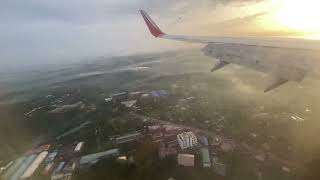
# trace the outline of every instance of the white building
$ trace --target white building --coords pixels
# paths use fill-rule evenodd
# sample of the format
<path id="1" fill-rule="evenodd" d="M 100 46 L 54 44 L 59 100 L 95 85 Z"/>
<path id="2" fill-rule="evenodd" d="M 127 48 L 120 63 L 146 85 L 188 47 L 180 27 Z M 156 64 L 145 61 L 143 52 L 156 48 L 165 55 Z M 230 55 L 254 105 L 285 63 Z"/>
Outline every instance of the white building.
<path id="1" fill-rule="evenodd" d="M 181 149 L 183 150 L 188 148 L 193 147 L 197 145 L 197 138 L 194 134 L 193 132 L 185 132 L 177 135 L 177 140 L 179 144 Z"/>
<path id="2" fill-rule="evenodd" d="M 125 107 L 129 108 L 134 106 L 137 102 L 137 100 L 130 100 L 128 101 L 122 101 L 121 104 L 125 105 Z"/>
<path id="3" fill-rule="evenodd" d="M 84 144 L 83 140 L 82 142 L 79 142 L 76 146 L 74 150 L 74 152 L 77 152 L 75 153 L 82 151 Z"/>

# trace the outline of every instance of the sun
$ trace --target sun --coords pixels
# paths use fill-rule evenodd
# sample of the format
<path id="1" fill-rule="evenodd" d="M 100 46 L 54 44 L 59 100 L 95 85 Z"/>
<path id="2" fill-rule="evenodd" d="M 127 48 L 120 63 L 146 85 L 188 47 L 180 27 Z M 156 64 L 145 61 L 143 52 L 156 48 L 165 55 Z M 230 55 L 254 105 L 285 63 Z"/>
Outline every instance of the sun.
<path id="1" fill-rule="evenodd" d="M 272 0 L 273 5 L 274 9 L 272 14 L 274 21 L 279 24 L 290 30 L 298 31 L 309 36 L 320 37 L 320 0 Z"/>

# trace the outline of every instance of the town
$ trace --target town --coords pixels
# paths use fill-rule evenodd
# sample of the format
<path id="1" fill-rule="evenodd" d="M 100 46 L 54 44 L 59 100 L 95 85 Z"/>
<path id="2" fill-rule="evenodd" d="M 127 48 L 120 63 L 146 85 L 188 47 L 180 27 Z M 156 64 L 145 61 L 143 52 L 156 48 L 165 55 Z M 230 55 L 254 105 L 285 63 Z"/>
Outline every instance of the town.
<path id="1" fill-rule="evenodd" d="M 289 178 L 293 175 L 292 170 L 299 169 L 294 162 L 288 160 L 271 151 L 270 142 L 275 141 L 276 137 L 270 136 L 261 145 L 256 142 L 263 137 L 256 132 L 246 132 L 244 136 L 236 137 L 229 133 L 227 121 L 223 115 L 213 112 L 216 121 L 212 122 L 208 120 L 200 121 L 199 118 L 208 119 L 201 116 L 200 107 L 207 104 L 205 96 L 185 96 L 177 95 L 173 90 L 160 90 L 125 92 L 112 93 L 109 97 L 103 99 L 101 107 L 79 100 L 76 90 L 58 97 L 54 95 L 48 95 L 44 98 L 50 99 L 50 107 L 46 105 L 34 107 L 24 114 L 26 118 L 33 118 L 40 111 L 46 111 L 49 116 L 60 116 L 69 112 L 101 114 L 93 120 L 82 119 L 78 126 L 69 128 L 53 138 L 49 138 L 30 149 L 15 160 L 8 162 L 2 169 L 2 179 L 14 180 L 23 179 L 49 179 L 54 180 L 67 179 L 86 179 L 86 173 L 90 173 L 90 168 L 104 162 L 117 164 L 127 168 L 132 167 L 139 167 L 151 160 L 157 164 L 161 162 L 169 163 L 173 168 L 178 168 L 186 172 L 191 170 L 198 173 L 202 178 L 215 177 L 226 179 L 235 175 L 240 176 L 237 169 L 245 163 L 247 167 L 242 167 L 248 169 L 246 174 L 241 172 L 243 176 L 252 175 L 258 178 L 262 178 L 266 169 L 274 171 L 284 178 Z M 167 179 L 179 179 L 179 175 L 164 173 Z M 100 117 L 108 115 L 113 118 L 107 121 Z M 257 126 L 267 127 L 262 120 Z M 287 149 L 284 153 L 290 153 L 291 149 Z M 147 180 L 149 176 L 143 175 Z"/>

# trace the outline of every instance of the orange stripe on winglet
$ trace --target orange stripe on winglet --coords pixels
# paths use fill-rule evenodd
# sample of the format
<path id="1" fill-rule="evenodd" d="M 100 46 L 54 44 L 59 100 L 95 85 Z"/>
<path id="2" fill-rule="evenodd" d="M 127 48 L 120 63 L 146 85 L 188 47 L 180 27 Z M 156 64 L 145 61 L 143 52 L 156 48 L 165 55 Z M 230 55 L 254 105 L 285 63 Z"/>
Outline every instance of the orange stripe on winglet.
<path id="1" fill-rule="evenodd" d="M 144 19 L 145 23 L 146 23 L 151 34 L 156 37 L 161 37 L 166 34 L 164 33 L 154 24 L 152 20 L 148 18 L 144 11 L 140 10 L 140 12 Z"/>

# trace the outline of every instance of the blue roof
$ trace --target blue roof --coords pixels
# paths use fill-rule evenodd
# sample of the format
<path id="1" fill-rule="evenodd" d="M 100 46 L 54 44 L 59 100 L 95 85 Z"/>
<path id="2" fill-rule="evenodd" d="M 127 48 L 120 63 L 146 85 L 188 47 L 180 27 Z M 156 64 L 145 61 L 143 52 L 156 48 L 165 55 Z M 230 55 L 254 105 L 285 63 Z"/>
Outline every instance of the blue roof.
<path id="1" fill-rule="evenodd" d="M 149 92 L 150 95 L 154 97 L 163 97 L 168 96 L 168 92 L 164 90 L 156 90 L 158 91 L 153 91 Z"/>
<path id="2" fill-rule="evenodd" d="M 18 180 L 20 177 L 27 169 L 36 158 L 38 156 L 35 154 L 31 154 L 33 155 L 28 156 L 21 166 L 20 167 L 10 179 L 11 180 Z"/>
<path id="3" fill-rule="evenodd" d="M 157 91 L 152 91 L 149 93 L 151 96 L 158 97 L 160 96 Z"/>
<path id="4" fill-rule="evenodd" d="M 167 96 L 168 95 L 167 91 L 163 90 L 159 90 L 158 93 L 162 96 Z"/>
<path id="5" fill-rule="evenodd" d="M 200 139 L 200 141 L 203 145 L 208 146 L 208 140 L 205 136 L 201 136 Z"/>
<path id="6" fill-rule="evenodd" d="M 48 162 L 53 161 L 57 155 L 58 153 L 59 152 L 55 151 L 51 153 L 50 153 L 46 159 L 45 161 Z"/>
<path id="7" fill-rule="evenodd" d="M 55 173 L 60 172 L 63 168 L 65 164 L 65 162 L 60 162 L 58 166 L 55 171 Z"/>

